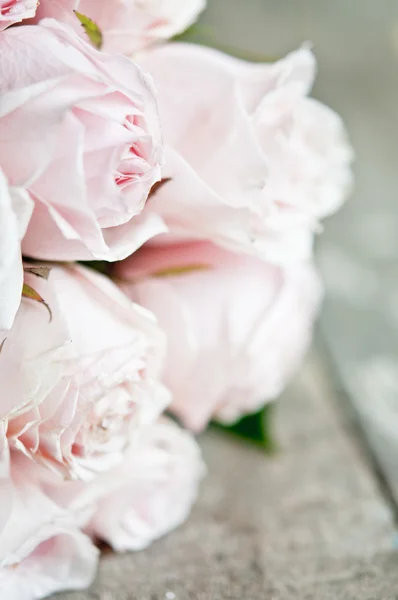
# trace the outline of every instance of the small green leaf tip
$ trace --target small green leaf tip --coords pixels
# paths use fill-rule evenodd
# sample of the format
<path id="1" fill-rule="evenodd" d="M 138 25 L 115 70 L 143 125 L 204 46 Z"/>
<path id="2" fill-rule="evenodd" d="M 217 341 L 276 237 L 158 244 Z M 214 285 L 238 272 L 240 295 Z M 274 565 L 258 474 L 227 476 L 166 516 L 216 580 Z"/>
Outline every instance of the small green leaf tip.
<path id="1" fill-rule="evenodd" d="M 101 49 L 103 42 L 103 36 L 101 31 L 98 25 L 91 19 L 78 11 L 73 11 L 80 22 L 86 34 L 93 45 L 93 46 L 99 50 Z"/>
<path id="2" fill-rule="evenodd" d="M 46 280 L 48 279 L 51 269 L 50 267 L 41 265 L 36 265 L 38 266 L 24 267 L 24 272 L 29 273 Z"/>
<path id="3" fill-rule="evenodd" d="M 229 426 L 224 426 L 217 423 L 213 424 L 225 431 L 238 437 L 252 442 L 263 448 L 268 453 L 272 454 L 278 449 L 273 434 L 273 420 L 272 418 L 273 404 L 267 404 L 259 412 L 245 416 L 236 423 Z"/>
<path id="4" fill-rule="evenodd" d="M 22 292 L 22 297 L 27 298 L 40 303 L 44 305 L 46 308 L 49 314 L 49 320 L 51 323 L 52 317 L 52 312 L 49 306 L 36 290 L 35 290 L 30 286 L 24 282 Z"/>

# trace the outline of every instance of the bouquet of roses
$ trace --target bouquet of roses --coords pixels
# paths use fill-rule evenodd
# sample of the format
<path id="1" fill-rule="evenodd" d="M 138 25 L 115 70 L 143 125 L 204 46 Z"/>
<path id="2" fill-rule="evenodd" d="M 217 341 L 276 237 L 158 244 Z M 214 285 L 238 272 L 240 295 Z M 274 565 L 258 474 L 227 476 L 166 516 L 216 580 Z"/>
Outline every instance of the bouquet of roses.
<path id="1" fill-rule="evenodd" d="M 87 587 L 95 576 L 99 540 L 120 551 L 141 549 L 185 520 L 205 469 L 193 435 L 213 420 L 229 425 L 278 396 L 298 365 L 310 341 L 312 324 L 320 302 L 321 288 L 312 260 L 312 241 L 322 218 L 339 208 L 351 183 L 351 151 L 339 116 L 307 95 L 314 79 L 315 59 L 306 46 L 272 64 L 249 63 L 202 46 L 167 40 L 189 27 L 204 7 L 201 0 L 39 0 L 0 0 L 0 380 L 0 597 L 9 600 L 39 599 L 57 590 Z"/>

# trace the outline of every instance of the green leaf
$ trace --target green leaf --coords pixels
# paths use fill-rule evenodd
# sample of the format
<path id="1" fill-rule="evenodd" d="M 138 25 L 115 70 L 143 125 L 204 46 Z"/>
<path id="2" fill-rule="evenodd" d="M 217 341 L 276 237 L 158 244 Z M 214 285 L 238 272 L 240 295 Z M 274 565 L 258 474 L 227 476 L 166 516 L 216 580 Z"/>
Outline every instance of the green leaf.
<path id="1" fill-rule="evenodd" d="M 100 261 L 92 260 L 94 261 L 87 260 L 89 261 L 79 261 L 80 263 L 81 264 L 102 274 L 105 275 L 109 276 L 111 267 L 110 263 L 106 261 Z"/>
<path id="2" fill-rule="evenodd" d="M 91 19 L 78 11 L 73 11 L 80 22 L 86 34 L 93 45 L 99 50 L 101 49 L 103 42 L 103 36 L 101 31 L 98 25 Z"/>
<path id="3" fill-rule="evenodd" d="M 199 271 L 207 270 L 210 268 L 209 265 L 201 264 L 193 264 L 191 265 L 187 265 L 176 267 L 172 267 L 165 269 L 152 273 L 152 277 L 163 277 L 184 275 L 192 272 Z"/>
<path id="4" fill-rule="evenodd" d="M 35 290 L 30 286 L 28 284 L 24 283 L 22 293 L 22 297 L 27 298 L 40 303 L 44 305 L 48 311 L 49 315 L 49 320 L 51 323 L 52 317 L 52 312 L 49 306 L 36 290 Z"/>
<path id="5" fill-rule="evenodd" d="M 47 266 L 41 265 L 37 265 L 39 266 L 25 267 L 24 268 L 25 273 L 29 273 L 44 279 L 47 280 L 49 276 L 51 269 L 52 268 Z"/>
<path id="6" fill-rule="evenodd" d="M 230 426 L 224 426 L 217 423 L 213 423 L 214 426 L 230 434 L 252 442 L 260 446 L 269 453 L 274 453 L 277 449 L 277 445 L 274 439 L 272 431 L 273 413 L 274 408 L 272 404 L 268 404 L 262 409 L 256 413 L 244 417 L 236 423 Z"/>

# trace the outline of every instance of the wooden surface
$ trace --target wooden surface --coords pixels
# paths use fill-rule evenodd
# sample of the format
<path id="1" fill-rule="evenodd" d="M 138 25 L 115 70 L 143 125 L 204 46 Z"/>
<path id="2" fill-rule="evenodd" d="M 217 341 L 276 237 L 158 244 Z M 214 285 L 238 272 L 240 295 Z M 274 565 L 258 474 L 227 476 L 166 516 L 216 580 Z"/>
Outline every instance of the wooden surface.
<path id="1" fill-rule="evenodd" d="M 395 520 L 398 497 L 398 200 L 398 3 L 394 0 L 210 0 L 203 22 L 219 44 L 266 56 L 280 56 L 311 39 L 319 62 L 319 75 L 314 94 L 343 114 L 357 153 L 355 194 L 343 211 L 329 222 L 317 245 L 318 261 L 326 282 L 327 298 L 320 325 L 321 342 L 300 377 L 280 402 L 275 419 L 281 451 L 271 460 L 254 448 L 243 446 L 216 432 L 207 434 L 200 440 L 210 469 L 197 505 L 188 524 L 138 555 L 104 556 L 97 582 L 89 592 L 58 596 L 59 600 L 391 600 L 398 598 L 398 547 Z"/>
<path id="2" fill-rule="evenodd" d="M 261 451 L 215 431 L 205 434 L 201 441 L 209 471 L 193 514 L 184 526 L 142 552 L 117 556 L 110 554 L 103 557 L 97 582 L 89 592 L 60 595 L 59 600 L 326 600 L 394 600 L 398 593 L 398 553 L 394 549 L 396 533 L 392 512 L 357 438 L 345 416 L 335 406 L 335 392 L 317 354 L 313 354 L 299 379 L 279 403 L 275 425 L 280 448 L 275 456 L 269 458 Z"/>

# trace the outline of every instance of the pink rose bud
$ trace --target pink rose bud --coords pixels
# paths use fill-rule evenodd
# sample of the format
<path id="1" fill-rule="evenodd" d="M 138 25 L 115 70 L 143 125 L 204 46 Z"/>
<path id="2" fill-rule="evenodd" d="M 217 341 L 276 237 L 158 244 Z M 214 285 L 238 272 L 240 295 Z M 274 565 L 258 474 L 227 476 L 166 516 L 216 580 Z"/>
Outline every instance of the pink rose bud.
<path id="1" fill-rule="evenodd" d="M 132 61 L 119 55 L 109 55 L 98 51 L 75 34 L 73 30 L 54 21 L 48 20 L 37 26 L 22 26 L 7 30 L 0 36 L 0 164 L 10 185 L 25 187 L 34 201 L 34 211 L 23 244 L 23 253 L 31 257 L 53 260 L 97 259 L 114 260 L 128 255 L 149 238 L 162 230 L 159 218 L 147 218 L 140 215 L 151 187 L 159 178 L 162 155 L 157 109 L 151 79 Z"/>
<path id="2" fill-rule="evenodd" d="M 182 44 L 169 44 L 143 53 L 140 62 L 153 76 L 159 95 L 159 105 L 166 148 L 166 163 L 162 176 L 172 180 L 160 188 L 148 204 L 147 210 L 162 216 L 170 232 L 164 239 L 208 239 L 228 249 L 255 255 L 272 262 L 283 263 L 306 259 L 311 255 L 313 235 L 319 228 L 319 220 L 340 207 L 351 185 L 350 163 L 352 155 L 341 120 L 333 111 L 308 96 L 314 77 L 315 60 L 310 50 L 302 49 L 273 64 L 251 64 L 198 45 Z"/>
<path id="3" fill-rule="evenodd" d="M 40 4 L 37 14 L 36 20 L 45 17 L 51 17 L 69 24 L 84 38 L 85 34 L 74 12 L 74 10 L 90 18 L 100 28 L 103 38 L 103 49 L 108 52 L 118 52 L 130 55 L 136 51 L 149 45 L 169 38 L 183 31 L 193 23 L 205 6 L 205 0 L 62 0 L 40 0 Z"/>
<path id="4" fill-rule="evenodd" d="M 258 258 L 234 254 L 206 241 L 160 247 L 146 246 L 131 257 L 115 266 L 121 287 L 132 299 L 153 311 L 168 338 L 168 352 L 165 370 L 165 381 L 173 395 L 172 409 L 190 429 L 201 430 L 212 417 L 224 423 L 232 423 L 243 415 L 257 410 L 280 394 L 300 363 L 310 342 L 312 327 L 320 301 L 321 286 L 313 266 L 305 263 L 282 267 L 266 263 Z"/>
<path id="5" fill-rule="evenodd" d="M 0 335 L 0 340 L 5 340 L 0 355 L 0 376 L 3 391 L 0 403 L 0 418 L 5 422 L 8 443 L 12 453 L 20 453 L 70 479 L 89 479 L 117 464 L 141 427 L 154 421 L 169 402 L 169 394 L 158 381 L 164 358 L 164 337 L 157 327 L 152 315 L 126 298 L 108 278 L 78 266 L 52 268 L 48 280 L 29 273 L 24 280 L 47 305 L 29 298 L 23 299 L 11 331 Z"/>

